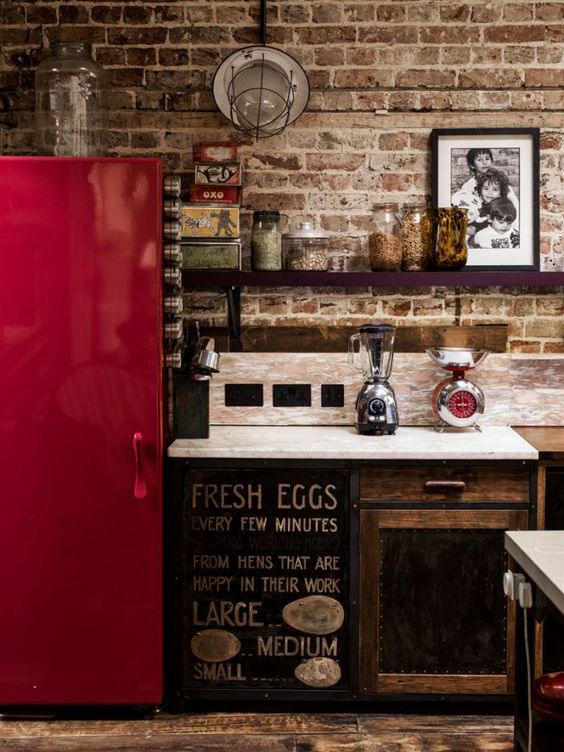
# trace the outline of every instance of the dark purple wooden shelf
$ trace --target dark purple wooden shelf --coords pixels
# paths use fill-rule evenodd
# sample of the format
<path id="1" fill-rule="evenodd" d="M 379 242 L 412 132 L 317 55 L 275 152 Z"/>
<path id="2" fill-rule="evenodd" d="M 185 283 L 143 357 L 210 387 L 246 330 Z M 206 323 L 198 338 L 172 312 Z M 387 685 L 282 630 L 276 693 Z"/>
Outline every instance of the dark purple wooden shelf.
<path id="1" fill-rule="evenodd" d="M 323 287 L 329 286 L 356 287 L 470 286 L 549 287 L 564 286 L 564 272 L 512 271 L 467 271 L 445 272 L 430 271 L 420 272 L 287 272 L 195 271 L 184 270 L 183 275 L 183 283 L 185 287 L 236 287 L 259 286 L 293 287 L 300 286 Z"/>

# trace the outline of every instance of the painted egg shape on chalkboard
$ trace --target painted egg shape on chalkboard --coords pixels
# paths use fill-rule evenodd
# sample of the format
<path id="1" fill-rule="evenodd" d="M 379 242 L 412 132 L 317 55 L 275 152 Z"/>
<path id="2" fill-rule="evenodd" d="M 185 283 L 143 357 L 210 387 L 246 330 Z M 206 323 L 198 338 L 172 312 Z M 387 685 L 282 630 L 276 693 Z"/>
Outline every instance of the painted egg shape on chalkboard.
<path id="1" fill-rule="evenodd" d="M 284 621 L 291 627 L 300 631 L 313 634 L 324 635 L 336 631 L 342 626 L 344 619 L 344 610 L 341 604 L 331 597 L 315 595 L 295 600 L 285 606 L 282 613 Z"/>
<path id="2" fill-rule="evenodd" d="M 208 662 L 221 662 L 229 660 L 238 654 L 241 648 L 241 644 L 239 640 L 235 635 L 228 631 L 220 629 L 208 629 L 197 633 L 191 638 L 191 649 L 194 655 L 201 660 Z"/>
<path id="3" fill-rule="evenodd" d="M 341 672 L 339 664 L 333 659 L 325 657 L 314 657 L 303 662 L 297 666 L 294 673 L 297 679 L 308 686 L 319 688 L 334 686 L 341 679 Z"/>

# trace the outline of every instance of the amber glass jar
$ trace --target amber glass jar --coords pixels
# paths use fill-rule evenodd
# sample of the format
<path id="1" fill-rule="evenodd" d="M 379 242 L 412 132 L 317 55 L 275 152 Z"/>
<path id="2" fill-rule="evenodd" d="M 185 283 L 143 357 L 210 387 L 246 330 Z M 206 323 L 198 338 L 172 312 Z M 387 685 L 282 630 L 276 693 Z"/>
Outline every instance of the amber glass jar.
<path id="1" fill-rule="evenodd" d="M 434 215 L 434 259 L 433 264 L 436 269 L 443 270 L 457 270 L 466 264 L 468 255 L 467 246 L 467 238 L 468 210 L 464 208 L 454 207 L 436 209 Z"/>
<path id="2" fill-rule="evenodd" d="M 397 204 L 388 203 L 374 206 L 373 215 L 370 232 L 368 237 L 369 263 L 372 271 L 398 271 L 401 267 L 402 252 L 399 222 L 397 216 Z"/>

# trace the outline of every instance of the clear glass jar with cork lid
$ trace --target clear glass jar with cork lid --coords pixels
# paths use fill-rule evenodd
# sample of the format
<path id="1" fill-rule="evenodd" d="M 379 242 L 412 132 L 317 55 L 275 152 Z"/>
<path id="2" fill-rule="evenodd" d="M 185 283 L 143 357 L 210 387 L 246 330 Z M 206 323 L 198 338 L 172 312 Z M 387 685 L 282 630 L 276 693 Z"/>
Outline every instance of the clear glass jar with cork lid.
<path id="1" fill-rule="evenodd" d="M 397 271 L 401 269 L 402 251 L 400 232 L 400 227 L 397 215 L 398 208 L 396 203 L 385 203 L 374 206 L 370 230 L 368 238 L 369 262 L 371 271 Z"/>

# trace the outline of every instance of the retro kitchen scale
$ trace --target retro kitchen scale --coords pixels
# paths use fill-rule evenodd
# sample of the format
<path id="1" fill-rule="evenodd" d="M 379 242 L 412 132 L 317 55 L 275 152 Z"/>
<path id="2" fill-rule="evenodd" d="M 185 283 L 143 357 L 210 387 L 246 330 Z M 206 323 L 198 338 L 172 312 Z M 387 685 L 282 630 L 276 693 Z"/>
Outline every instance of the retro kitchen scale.
<path id="1" fill-rule="evenodd" d="M 466 377 L 465 372 L 475 367 L 485 359 L 488 354 L 488 350 L 443 347 L 445 348 L 430 348 L 426 351 L 433 361 L 442 368 L 452 373 L 452 376 L 439 383 L 434 390 L 432 399 L 434 412 L 439 421 L 434 427 L 440 431 L 449 426 L 459 428 L 473 427 L 480 431 L 477 421 L 484 412 L 485 404 L 484 394 L 480 388 Z"/>

